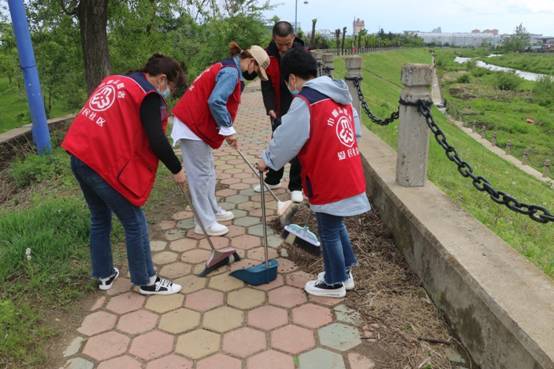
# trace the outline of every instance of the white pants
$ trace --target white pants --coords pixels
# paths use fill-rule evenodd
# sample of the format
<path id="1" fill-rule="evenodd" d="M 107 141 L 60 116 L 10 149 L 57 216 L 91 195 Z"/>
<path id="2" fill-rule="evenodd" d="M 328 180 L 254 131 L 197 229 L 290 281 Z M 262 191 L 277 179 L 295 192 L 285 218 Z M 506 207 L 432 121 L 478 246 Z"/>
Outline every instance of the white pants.
<path id="1" fill-rule="evenodd" d="M 180 141 L 183 163 L 186 172 L 190 192 L 196 212 L 202 223 L 206 228 L 216 223 L 216 213 L 222 210 L 218 203 L 215 195 L 216 183 L 216 177 L 214 161 L 211 147 L 202 141 L 195 140 L 181 139 Z"/>

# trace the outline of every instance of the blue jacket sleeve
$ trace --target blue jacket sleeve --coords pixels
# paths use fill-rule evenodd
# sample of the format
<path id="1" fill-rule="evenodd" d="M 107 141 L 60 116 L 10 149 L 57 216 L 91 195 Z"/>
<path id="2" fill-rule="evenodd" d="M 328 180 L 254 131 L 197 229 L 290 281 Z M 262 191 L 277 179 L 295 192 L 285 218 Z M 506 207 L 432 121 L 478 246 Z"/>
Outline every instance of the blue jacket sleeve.
<path id="1" fill-rule="evenodd" d="M 218 127 L 231 127 L 233 123 L 229 112 L 227 108 L 227 101 L 229 97 L 233 92 L 239 79 L 239 74 L 237 69 L 228 67 L 220 70 L 216 77 L 216 84 L 208 100 L 208 105 L 212 115 Z"/>

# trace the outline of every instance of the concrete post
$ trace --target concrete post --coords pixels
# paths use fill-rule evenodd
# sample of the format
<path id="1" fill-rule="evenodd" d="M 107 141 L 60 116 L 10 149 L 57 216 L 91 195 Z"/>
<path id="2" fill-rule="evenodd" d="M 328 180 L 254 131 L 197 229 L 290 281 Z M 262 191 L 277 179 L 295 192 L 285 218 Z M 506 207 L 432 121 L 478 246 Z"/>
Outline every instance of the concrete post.
<path id="1" fill-rule="evenodd" d="M 362 56 L 345 56 L 346 78 L 353 78 L 362 77 L 361 69 L 362 69 Z M 357 91 L 352 80 L 346 80 L 347 84 L 353 99 L 353 107 L 357 110 L 359 114 L 362 114 L 361 109 L 361 103 L 359 99 Z"/>
<path id="2" fill-rule="evenodd" d="M 333 75 L 334 67 L 334 55 L 330 53 L 324 53 L 322 56 L 323 63 L 324 67 L 324 74 L 329 74 L 327 75 L 331 76 Z"/>
<path id="3" fill-rule="evenodd" d="M 400 120 L 397 155 L 396 182 L 400 185 L 406 187 L 421 187 L 425 185 L 428 156 L 429 136 L 430 131 L 423 116 L 418 111 L 416 106 L 410 106 L 400 105 Z M 431 65 L 419 64 L 408 64 L 403 66 L 401 76 L 401 80 L 405 87 L 401 94 L 401 98 L 407 102 L 414 102 L 422 100 L 431 102 L 430 88 L 432 83 L 433 69 Z"/>
<path id="4" fill-rule="evenodd" d="M 321 52 L 317 51 L 313 51 L 312 53 L 317 63 L 318 67 L 318 76 L 321 76 L 323 73 L 323 63 L 322 56 Z"/>

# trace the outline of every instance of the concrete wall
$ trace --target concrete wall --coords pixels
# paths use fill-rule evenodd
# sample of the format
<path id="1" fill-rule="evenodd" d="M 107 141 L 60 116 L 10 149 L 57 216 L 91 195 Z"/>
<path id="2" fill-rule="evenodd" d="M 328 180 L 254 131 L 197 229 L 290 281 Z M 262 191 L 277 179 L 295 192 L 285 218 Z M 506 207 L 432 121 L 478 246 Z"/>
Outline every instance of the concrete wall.
<path id="1" fill-rule="evenodd" d="M 471 354 L 474 361 L 484 369 L 554 369 L 554 285 L 543 273 L 514 251 L 503 241 L 475 219 L 451 202 L 445 194 L 429 182 L 424 187 L 416 188 L 401 187 L 395 183 L 396 153 L 366 128 L 359 143 L 364 162 L 370 198 L 386 225 L 391 229 L 397 245 L 403 252 L 412 270 L 420 276 L 424 286 L 435 303 L 445 314 L 455 332 Z M 483 201 L 490 200 L 483 195 Z"/>

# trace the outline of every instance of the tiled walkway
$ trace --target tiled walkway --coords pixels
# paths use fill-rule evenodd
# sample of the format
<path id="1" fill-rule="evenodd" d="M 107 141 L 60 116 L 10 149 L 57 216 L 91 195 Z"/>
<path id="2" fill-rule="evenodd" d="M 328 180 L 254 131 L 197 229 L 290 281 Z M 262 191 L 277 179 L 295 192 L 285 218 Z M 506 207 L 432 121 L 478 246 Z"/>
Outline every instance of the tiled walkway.
<path id="1" fill-rule="evenodd" d="M 225 209 L 232 209 L 236 217 L 227 236 L 214 238 L 217 247 L 232 246 L 244 257 L 242 261 L 213 273 L 207 278 L 196 277 L 210 253 L 207 243 L 192 233 L 193 224 L 190 210 L 168 215 L 168 219 L 155 226 L 152 247 L 155 263 L 161 275 L 173 279 L 184 286 L 181 294 L 169 296 L 145 297 L 133 292 L 128 278 L 120 278 L 112 289 L 96 301 L 64 353 L 67 369 L 295 369 L 368 369 L 373 367 L 372 360 L 359 353 L 361 341 L 356 314 L 343 305 L 341 300 L 308 297 L 302 287 L 310 276 L 300 271 L 291 260 L 279 257 L 279 277 L 269 285 L 250 287 L 228 275 L 229 270 L 251 264 L 257 264 L 263 258 L 260 198 L 250 188 L 258 181 L 237 154 L 226 145 L 216 153 L 218 178 L 224 188 L 217 193 Z M 254 86 L 245 91 L 237 123 L 241 149 L 253 161 L 257 158 L 270 133 L 260 94 Z M 269 230 L 270 257 L 280 256 L 281 238 Z M 269 215 L 275 215 L 275 203 L 271 200 L 268 204 Z M 280 196 L 287 197 L 283 189 Z"/>

